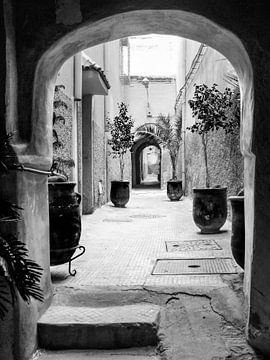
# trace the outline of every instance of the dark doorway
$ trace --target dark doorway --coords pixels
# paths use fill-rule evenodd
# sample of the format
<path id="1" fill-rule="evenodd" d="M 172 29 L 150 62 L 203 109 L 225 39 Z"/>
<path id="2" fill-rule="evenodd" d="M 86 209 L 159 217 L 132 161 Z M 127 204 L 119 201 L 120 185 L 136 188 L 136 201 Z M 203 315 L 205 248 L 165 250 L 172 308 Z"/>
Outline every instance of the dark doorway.
<path id="1" fill-rule="evenodd" d="M 135 142 L 132 149 L 132 188 L 161 188 L 161 149 L 159 145 L 155 139 L 144 136 Z"/>

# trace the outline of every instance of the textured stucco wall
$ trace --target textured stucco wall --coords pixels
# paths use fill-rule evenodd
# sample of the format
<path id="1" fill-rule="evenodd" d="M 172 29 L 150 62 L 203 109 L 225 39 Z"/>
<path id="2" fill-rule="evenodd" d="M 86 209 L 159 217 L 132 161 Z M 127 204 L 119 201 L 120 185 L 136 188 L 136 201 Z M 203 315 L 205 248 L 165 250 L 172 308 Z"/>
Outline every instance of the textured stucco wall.
<path id="1" fill-rule="evenodd" d="M 73 103 L 70 97 L 65 94 L 65 90 L 59 89 L 54 93 L 54 101 L 63 101 L 67 106 L 67 108 L 63 105 L 59 107 L 55 108 L 55 112 L 56 116 L 63 116 L 66 122 L 57 121 L 54 127 L 58 135 L 58 139 L 62 145 L 54 148 L 53 153 L 54 157 L 59 157 L 64 160 L 69 160 L 78 161 L 72 158 L 72 121 L 73 117 L 72 106 Z M 64 171 L 67 175 L 69 180 L 71 180 L 72 169 L 67 166 L 63 166 Z"/>
<path id="2" fill-rule="evenodd" d="M 64 93 L 70 98 L 72 98 L 74 94 L 74 57 L 70 57 L 63 65 L 59 71 L 57 75 L 56 81 L 56 85 L 63 85 L 65 88 Z"/>
<path id="3" fill-rule="evenodd" d="M 104 194 L 99 194 L 99 181 L 101 180 L 104 187 L 105 181 L 106 162 L 105 145 L 105 139 L 104 116 L 104 97 L 96 95 L 97 96 L 93 96 L 93 104 L 92 102 L 93 110 L 92 108 L 93 122 L 93 181 L 94 203 L 95 207 L 101 206 L 105 201 Z"/>
<path id="4" fill-rule="evenodd" d="M 211 186 L 218 185 L 227 186 L 228 190 L 228 195 L 236 195 L 239 190 L 243 187 L 243 176 L 244 166 L 243 157 L 240 151 L 240 135 L 238 130 L 233 134 L 227 134 L 221 129 L 210 134 L 207 149 L 209 168 L 210 180 Z M 228 84 L 225 80 L 225 75 L 233 70 L 231 65 L 224 57 L 224 56 L 213 49 L 208 48 L 197 72 L 193 80 L 187 89 L 186 100 L 192 99 L 194 91 L 194 84 L 206 84 L 210 87 L 213 83 L 217 83 L 219 90 L 223 91 Z M 205 187 L 205 173 L 203 151 L 201 138 L 198 134 L 193 134 L 187 130 L 186 133 L 186 160 L 185 164 L 186 170 L 186 187 L 188 195 L 192 195 L 192 187 Z M 192 116 L 191 109 L 186 101 L 186 126 L 190 126 L 196 121 Z M 187 53 L 189 53 L 189 44 L 187 41 Z M 192 46 L 190 52 L 194 53 Z"/>

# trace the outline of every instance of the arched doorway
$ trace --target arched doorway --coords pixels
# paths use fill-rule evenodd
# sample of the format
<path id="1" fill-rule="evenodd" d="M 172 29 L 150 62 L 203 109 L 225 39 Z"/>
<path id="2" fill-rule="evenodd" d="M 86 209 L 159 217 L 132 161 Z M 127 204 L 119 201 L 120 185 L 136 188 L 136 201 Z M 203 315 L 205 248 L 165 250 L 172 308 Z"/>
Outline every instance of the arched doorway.
<path id="1" fill-rule="evenodd" d="M 181 11 L 181 4 L 177 10 L 173 4 L 172 9 L 164 10 L 157 10 L 161 3 L 153 1 L 153 8 L 145 10 L 134 9 L 134 11 L 126 12 L 126 4 L 124 3 L 116 10 L 114 15 L 107 17 L 106 9 L 95 9 L 96 13 L 90 8 L 84 9 L 86 14 L 94 13 L 90 23 L 87 15 L 84 19 L 79 17 L 76 23 L 71 22 L 71 26 L 61 27 L 62 23 L 58 21 L 59 27 L 49 24 L 48 18 L 48 27 L 51 31 L 43 32 L 45 51 L 38 49 L 32 55 L 39 61 L 30 69 L 31 75 L 27 81 L 23 77 L 28 78 L 28 72 L 21 74 L 25 89 L 29 84 L 30 92 L 33 88 L 32 111 L 31 121 L 29 116 L 25 116 L 25 126 L 22 132 L 16 121 L 16 117 L 12 118 L 9 111 L 9 125 L 17 130 L 24 139 L 32 138 L 29 143 L 20 144 L 15 148 L 22 163 L 31 163 L 42 169 L 50 164 L 52 150 L 50 142 L 51 133 L 52 100 L 55 76 L 62 63 L 75 53 L 88 47 L 125 36 L 150 33 L 159 33 L 183 36 L 206 44 L 218 50 L 226 56 L 234 66 L 240 81 L 242 100 L 243 134 L 242 141 L 242 150 L 245 157 L 245 162 L 246 230 L 247 253 L 246 270 L 246 298 L 254 304 L 253 312 L 263 314 L 265 303 L 267 299 L 261 302 L 256 300 L 254 291 L 250 294 L 253 277 L 258 281 L 261 272 L 256 264 L 252 263 L 254 223 L 254 190 L 255 158 L 252 152 L 253 111 L 254 102 L 253 95 L 253 75 L 250 60 L 243 44 L 234 34 L 203 16 L 197 15 L 206 13 L 201 7 L 192 5 L 191 12 Z M 49 259 L 44 257 L 44 249 L 48 241 L 47 222 L 47 207 L 40 207 L 40 199 L 36 198 L 38 211 L 33 216 L 39 216 L 44 220 L 40 225 L 43 236 L 38 244 L 35 238 L 29 244 L 31 251 L 38 253 L 38 257 L 42 258 L 45 271 L 45 279 L 49 279 L 50 275 L 48 269 Z M 22 200 L 28 202 L 28 195 L 33 197 L 38 193 L 46 192 L 46 184 L 45 180 L 41 183 L 32 185 L 31 192 L 27 185 L 21 187 L 21 193 L 25 192 Z M 25 237 L 32 233 L 36 222 L 32 222 L 28 227 Z M 263 243 L 263 233 L 259 233 L 256 245 Z M 32 209 L 25 213 L 28 220 L 32 215 Z M 46 297 L 50 298 L 50 289 L 46 288 Z M 54 42 L 56 35 L 59 28 L 58 40 Z M 263 216 L 262 225 L 266 225 L 266 220 Z M 257 323 L 258 315 L 255 316 L 253 323 Z M 23 93 L 19 102 L 23 103 Z M 6 96 L 12 98 L 10 91 Z M 263 245 L 258 253 L 262 253 Z M 108 14 L 112 14 L 108 7 Z M 64 36 L 59 38 L 59 33 Z M 49 300 L 44 305 L 48 306 Z"/>
<path id="2" fill-rule="evenodd" d="M 161 186 L 161 158 L 162 152 L 159 143 L 154 139 L 146 136 L 137 140 L 134 144 L 131 150 L 132 158 L 132 187 L 135 188 L 142 187 L 147 188 L 151 187 L 160 188 Z"/>
<path id="3" fill-rule="evenodd" d="M 242 150 L 245 157 L 245 183 L 250 185 L 246 194 L 246 201 L 249 205 L 247 217 L 253 218 L 253 208 L 254 157 L 251 152 L 253 109 L 253 91 L 252 68 L 246 51 L 239 39 L 230 32 L 205 18 L 195 14 L 172 10 L 143 10 L 123 13 L 102 19 L 89 25 L 85 24 L 78 29 L 72 31 L 55 43 L 51 47 L 41 58 L 36 69 L 33 105 L 33 120 L 32 124 L 33 130 L 32 140 L 30 144 L 30 149 L 38 149 L 43 154 L 50 150 L 50 113 L 51 93 L 53 89 L 55 75 L 64 61 L 78 51 L 108 41 L 127 36 L 153 33 L 183 36 L 207 44 L 222 53 L 229 60 L 236 70 L 240 83 L 242 99 L 242 114 L 245 137 L 245 141 L 242 140 Z M 246 239 L 247 245 L 247 252 L 249 258 L 246 262 L 246 277 L 249 277 L 250 267 L 250 256 L 252 252 L 253 236 L 253 220 L 247 224 L 248 228 Z M 246 282 L 247 290 L 250 285 L 250 281 Z M 44 136 L 42 129 L 46 130 L 47 136 Z"/>

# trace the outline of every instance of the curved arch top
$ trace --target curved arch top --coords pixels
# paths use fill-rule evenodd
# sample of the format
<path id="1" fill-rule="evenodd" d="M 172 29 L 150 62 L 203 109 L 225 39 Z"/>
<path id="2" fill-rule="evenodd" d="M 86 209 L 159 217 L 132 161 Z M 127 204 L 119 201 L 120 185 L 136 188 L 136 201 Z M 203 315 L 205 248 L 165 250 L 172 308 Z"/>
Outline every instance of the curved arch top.
<path id="1" fill-rule="evenodd" d="M 51 135 L 51 128 L 52 98 L 55 80 L 57 72 L 63 63 L 74 54 L 86 48 L 124 37 L 152 33 L 173 35 L 183 37 L 201 42 L 214 48 L 223 54 L 233 65 L 239 78 L 242 95 L 243 118 L 245 122 L 245 135 L 243 145 L 243 150 L 246 154 L 251 153 L 252 122 L 253 106 L 253 88 L 252 67 L 248 54 L 239 38 L 231 32 L 200 15 L 179 10 L 138 10 L 114 15 L 92 23 L 87 22 L 75 27 L 66 35 L 52 45 L 41 57 L 36 67 L 33 94 L 33 101 L 31 131 L 32 136 L 27 153 L 42 156 L 47 156 L 51 154 L 51 145 L 49 140 Z"/>

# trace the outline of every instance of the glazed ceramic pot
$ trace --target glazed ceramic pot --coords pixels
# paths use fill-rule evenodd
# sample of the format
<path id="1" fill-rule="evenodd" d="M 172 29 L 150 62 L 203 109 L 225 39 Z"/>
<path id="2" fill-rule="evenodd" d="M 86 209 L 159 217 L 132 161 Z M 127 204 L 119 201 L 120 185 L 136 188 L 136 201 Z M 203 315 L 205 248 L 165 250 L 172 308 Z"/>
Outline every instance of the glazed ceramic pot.
<path id="1" fill-rule="evenodd" d="M 53 182 L 48 184 L 49 188 L 49 212 L 50 234 L 50 265 L 56 265 L 63 264 L 69 261 L 76 250 L 79 243 L 81 232 L 81 218 L 79 205 L 80 205 L 81 198 L 80 194 L 74 192 L 75 182 Z"/>
<path id="2" fill-rule="evenodd" d="M 206 234 L 217 233 L 226 221 L 227 217 L 227 188 L 223 188 L 197 188 L 193 189 L 193 217 L 195 224 L 200 228 L 201 232 Z"/>
<path id="3" fill-rule="evenodd" d="M 110 198 L 115 207 L 126 207 L 124 206 L 128 203 L 130 195 L 129 185 L 129 181 L 111 181 L 111 185 Z"/>
<path id="4" fill-rule="evenodd" d="M 167 194 L 168 198 L 172 201 L 179 201 L 183 195 L 182 185 L 182 181 L 180 180 L 171 180 L 167 182 Z"/>

